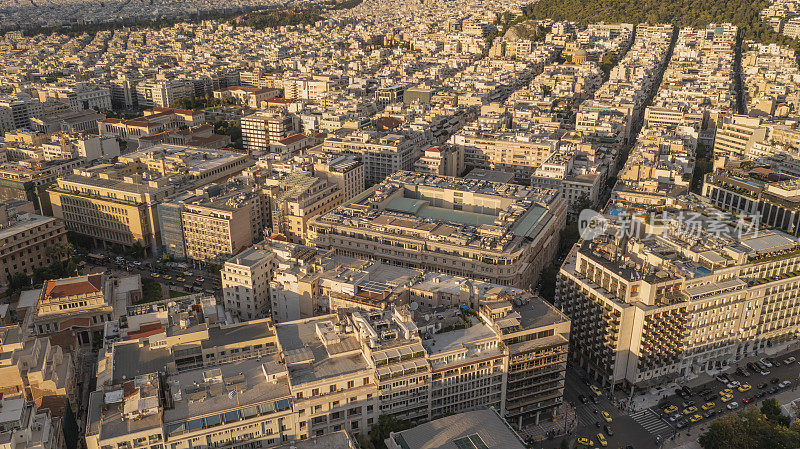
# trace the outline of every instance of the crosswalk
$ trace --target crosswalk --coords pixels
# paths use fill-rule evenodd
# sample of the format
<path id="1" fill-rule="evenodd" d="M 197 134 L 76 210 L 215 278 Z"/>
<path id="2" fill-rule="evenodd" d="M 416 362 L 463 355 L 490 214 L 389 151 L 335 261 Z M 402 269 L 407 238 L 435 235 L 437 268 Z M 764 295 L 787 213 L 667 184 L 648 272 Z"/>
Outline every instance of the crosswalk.
<path id="1" fill-rule="evenodd" d="M 658 435 L 663 437 L 671 434 L 673 430 L 672 426 L 669 424 L 656 413 L 651 408 L 638 411 L 630 415 L 632 419 L 633 419 L 652 435 Z"/>

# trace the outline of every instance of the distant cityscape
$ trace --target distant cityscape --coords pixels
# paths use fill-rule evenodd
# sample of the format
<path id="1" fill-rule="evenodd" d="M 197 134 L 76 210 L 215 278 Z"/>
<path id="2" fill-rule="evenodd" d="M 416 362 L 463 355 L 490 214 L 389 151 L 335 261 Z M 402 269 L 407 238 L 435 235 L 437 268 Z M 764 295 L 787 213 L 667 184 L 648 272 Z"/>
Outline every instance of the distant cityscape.
<path id="1" fill-rule="evenodd" d="M 800 1 L 784 0 L 736 6 L 712 0 L 701 14 L 696 4 L 633 5 L 617 0 L 596 7 L 588 2 L 450 0 L 246 1 L 227 5 L 202 1 L 11 1 L 0 2 L 0 252 L 0 449 L 498 449 L 590 447 L 712 449 L 800 447 L 800 122 Z"/>

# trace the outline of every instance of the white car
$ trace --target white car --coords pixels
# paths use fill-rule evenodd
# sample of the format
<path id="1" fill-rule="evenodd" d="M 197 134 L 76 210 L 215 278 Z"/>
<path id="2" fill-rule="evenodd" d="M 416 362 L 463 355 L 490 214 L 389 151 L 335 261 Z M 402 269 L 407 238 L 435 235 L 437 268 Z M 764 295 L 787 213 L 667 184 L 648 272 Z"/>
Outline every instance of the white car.
<path id="1" fill-rule="evenodd" d="M 790 357 L 784 360 L 784 364 L 788 364 L 787 365 L 795 362 L 796 360 L 796 358 L 794 357 Z"/>
<path id="2" fill-rule="evenodd" d="M 760 361 L 760 363 L 769 368 L 773 366 L 766 358 L 761 358 Z"/>
<path id="3" fill-rule="evenodd" d="M 762 370 L 761 369 L 760 374 L 764 376 L 767 376 L 772 373 L 768 370 Z"/>
<path id="4" fill-rule="evenodd" d="M 732 389 L 738 387 L 740 384 L 740 382 L 735 380 L 733 381 L 732 381 L 726 385 L 728 389 L 729 388 Z"/>
<path id="5" fill-rule="evenodd" d="M 739 406 L 740 405 L 736 402 L 731 402 L 727 404 L 727 408 L 730 410 L 733 410 L 738 408 Z"/>
<path id="6" fill-rule="evenodd" d="M 789 381 L 783 381 L 778 384 L 778 387 L 782 389 L 785 388 L 786 388 L 791 385 L 791 382 Z"/>

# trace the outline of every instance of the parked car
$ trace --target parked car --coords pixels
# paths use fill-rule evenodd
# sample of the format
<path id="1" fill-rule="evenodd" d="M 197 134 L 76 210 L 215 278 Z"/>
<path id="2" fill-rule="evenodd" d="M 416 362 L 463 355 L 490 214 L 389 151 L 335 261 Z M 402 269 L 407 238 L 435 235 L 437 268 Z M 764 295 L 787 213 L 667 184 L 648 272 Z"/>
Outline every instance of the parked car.
<path id="1" fill-rule="evenodd" d="M 796 360 L 796 358 L 792 356 L 784 360 L 784 364 L 788 365 L 794 363 Z"/>
<path id="2" fill-rule="evenodd" d="M 759 360 L 761 364 L 768 368 L 770 368 L 773 366 L 766 358 L 762 358 Z"/>
<path id="3" fill-rule="evenodd" d="M 733 410 L 738 408 L 739 406 L 740 405 L 736 402 L 731 402 L 727 404 L 727 408 L 730 410 Z"/>

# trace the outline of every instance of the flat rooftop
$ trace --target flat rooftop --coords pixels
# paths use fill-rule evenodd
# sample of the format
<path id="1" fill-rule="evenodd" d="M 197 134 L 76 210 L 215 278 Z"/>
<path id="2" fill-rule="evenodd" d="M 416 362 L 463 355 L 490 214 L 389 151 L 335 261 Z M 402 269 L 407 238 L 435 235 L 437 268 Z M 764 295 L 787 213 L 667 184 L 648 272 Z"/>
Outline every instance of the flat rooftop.
<path id="1" fill-rule="evenodd" d="M 394 434 L 391 438 L 403 449 L 467 449 L 471 448 L 484 449 L 522 449 L 526 447 L 517 435 L 493 410 L 483 409 L 453 415 L 428 422 Z"/>
<path id="2" fill-rule="evenodd" d="M 274 381 L 268 381 L 262 366 L 266 363 L 283 367 L 275 356 L 248 359 L 238 362 L 188 371 L 170 376 L 167 380 L 174 402 L 174 407 L 164 411 L 164 422 L 168 424 L 186 420 L 196 420 L 201 417 L 268 402 L 287 399 L 291 396 L 287 376 L 279 377 Z M 212 382 L 207 380 L 213 376 Z"/>
<path id="3" fill-rule="evenodd" d="M 276 330 L 281 349 L 284 353 L 287 359 L 307 360 L 307 363 L 288 363 L 291 384 L 296 385 L 312 382 L 323 379 L 350 374 L 369 369 L 360 349 L 360 344 L 353 335 L 344 334 L 340 344 L 343 351 L 340 355 L 331 356 L 323 343 L 317 335 L 316 323 L 332 322 L 337 323 L 339 318 L 335 315 L 327 315 L 309 319 L 277 324 Z"/>
<path id="4" fill-rule="evenodd" d="M 136 341 L 129 343 L 115 344 L 113 348 L 113 383 L 118 384 L 127 379 L 133 379 L 137 376 L 157 372 L 166 373 L 166 365 L 175 361 L 169 348 L 160 348 L 154 349 L 147 346 L 141 345 Z"/>
<path id="5" fill-rule="evenodd" d="M 456 329 L 440 333 L 434 334 L 431 339 L 425 340 L 422 342 L 429 354 L 434 355 L 439 353 L 457 350 L 464 349 L 466 344 L 477 341 L 495 337 L 496 333 L 488 326 L 475 317 L 469 317 L 472 324 L 467 328 Z"/>

